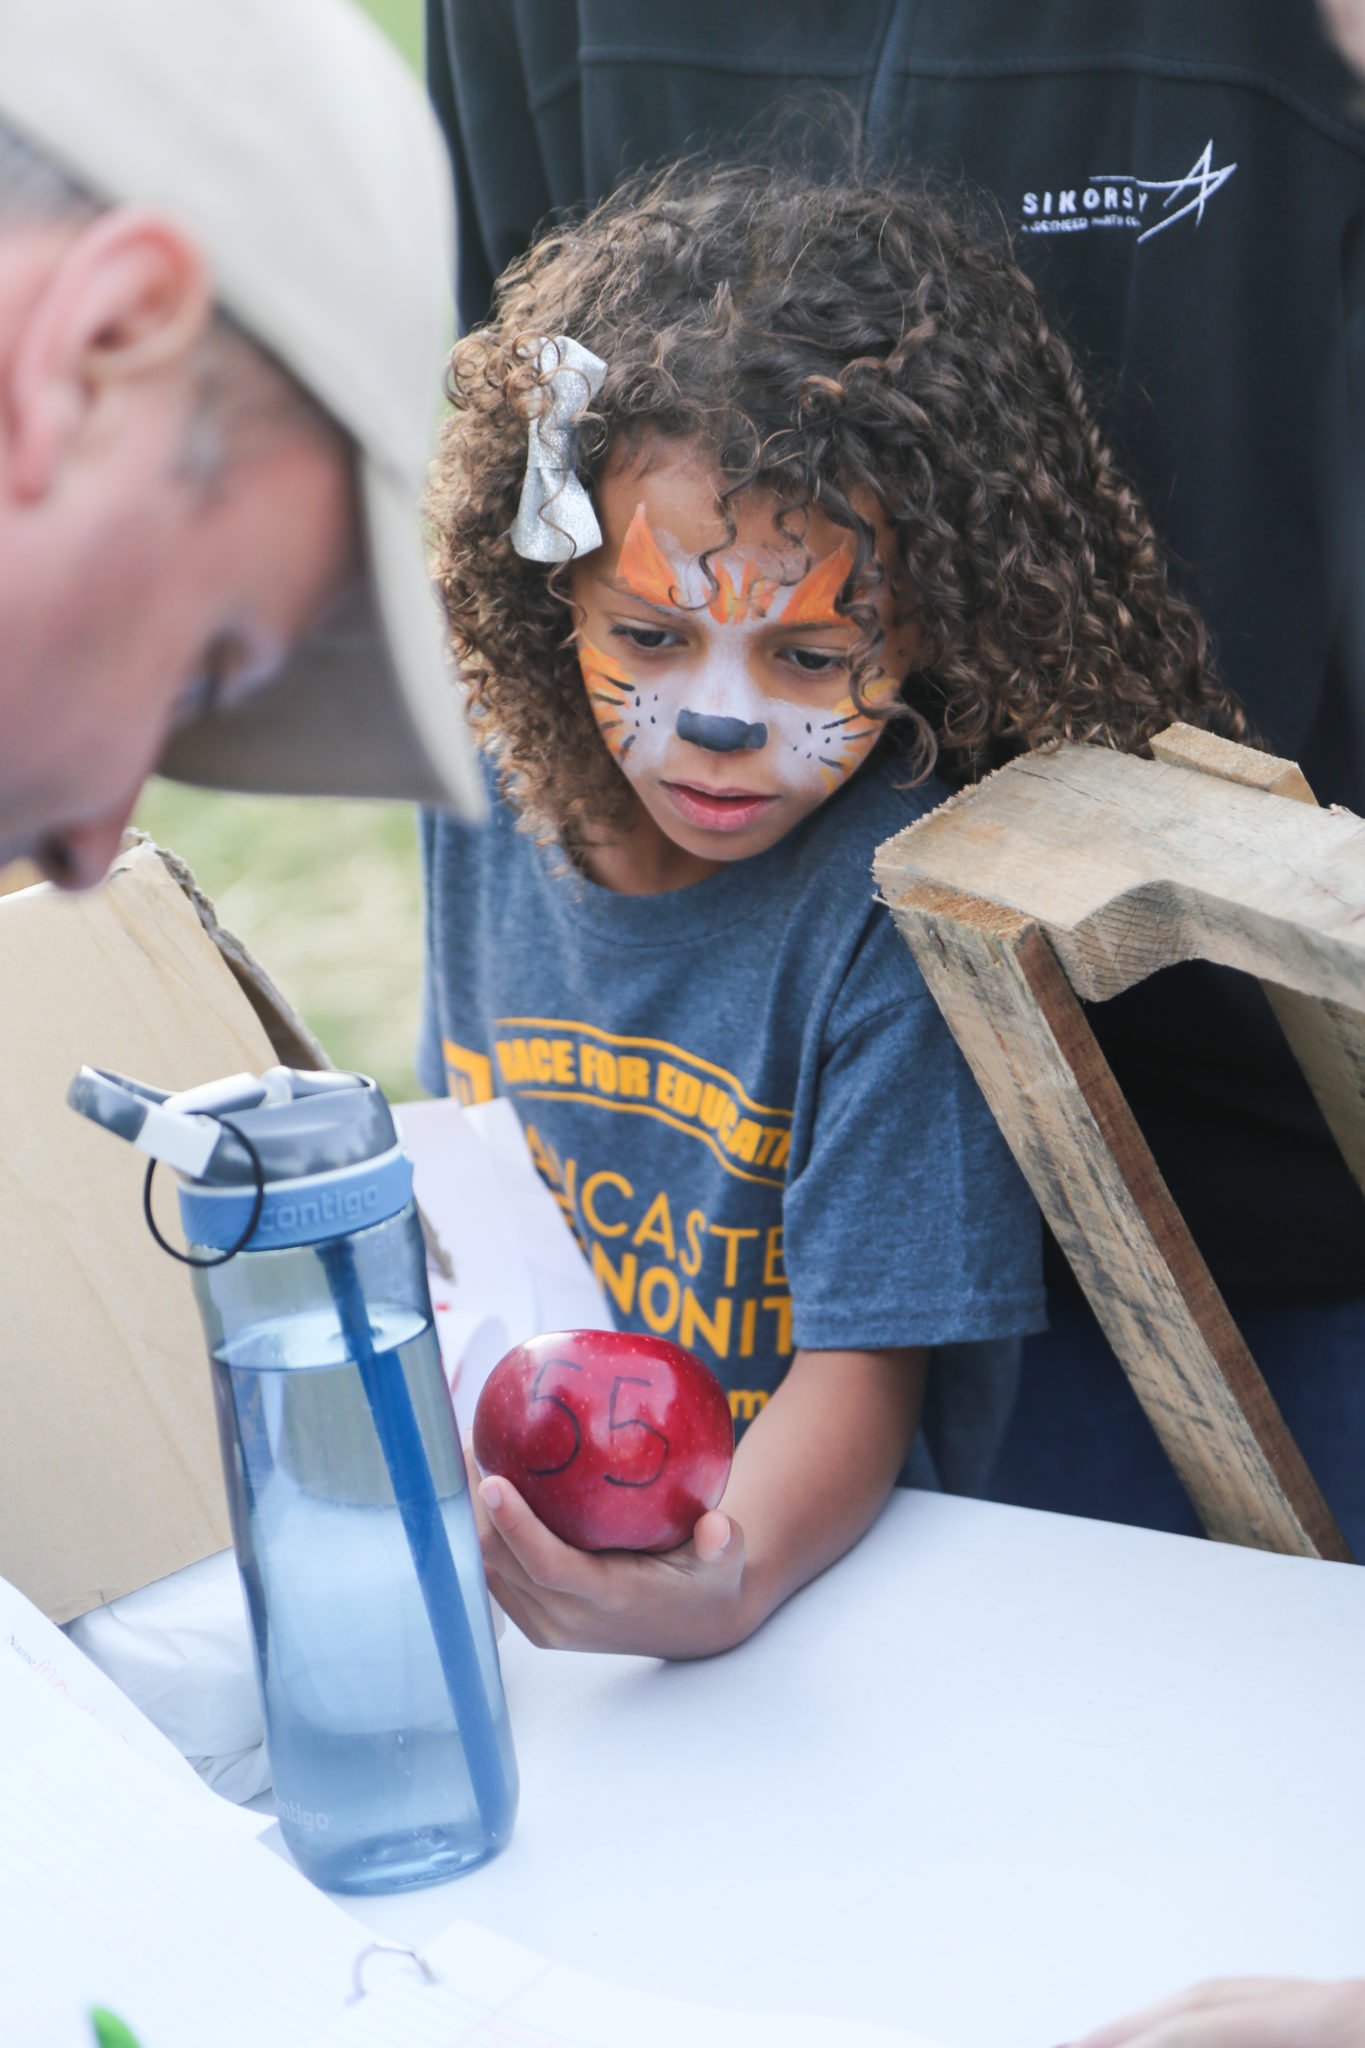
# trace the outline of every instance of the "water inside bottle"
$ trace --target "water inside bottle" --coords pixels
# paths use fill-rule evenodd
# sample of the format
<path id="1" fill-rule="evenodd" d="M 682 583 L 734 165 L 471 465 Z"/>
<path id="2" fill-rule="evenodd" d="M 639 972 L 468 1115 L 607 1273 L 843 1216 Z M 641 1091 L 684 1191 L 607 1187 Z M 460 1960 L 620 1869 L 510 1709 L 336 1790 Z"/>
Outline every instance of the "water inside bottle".
<path id="1" fill-rule="evenodd" d="M 480 1813 L 422 1593 L 361 1380 L 335 1314 L 326 1309 L 268 1319 L 236 1334 L 213 1354 L 215 1388 L 225 1442 L 233 1518 L 255 1638 L 280 1825 L 295 1858 L 313 1881 L 329 1889 L 357 1892 L 394 1890 L 443 1880 L 484 1861 L 506 1842 L 514 1819 L 516 1772 L 476 1531 L 435 1336 L 430 1322 L 405 1305 L 367 1305 L 377 1368 L 403 1373 L 419 1425 L 490 1705 L 505 1789 L 504 1811 Z"/>

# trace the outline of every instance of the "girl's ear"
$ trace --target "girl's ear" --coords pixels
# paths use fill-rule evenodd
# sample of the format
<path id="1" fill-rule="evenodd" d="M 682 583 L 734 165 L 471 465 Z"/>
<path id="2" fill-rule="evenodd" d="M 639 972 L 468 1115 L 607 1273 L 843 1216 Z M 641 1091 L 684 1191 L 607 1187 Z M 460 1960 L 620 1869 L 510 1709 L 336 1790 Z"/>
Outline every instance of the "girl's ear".
<path id="1" fill-rule="evenodd" d="M 25 316 L 12 356 L 4 400 L 9 417 L 12 484 L 17 495 L 30 503 L 48 494 L 68 457 L 80 448 L 109 399 L 126 394 L 141 379 L 186 370 L 212 318 L 212 291 L 203 257 L 179 227 L 155 213 L 118 207 L 83 228 L 64 249 Z"/>

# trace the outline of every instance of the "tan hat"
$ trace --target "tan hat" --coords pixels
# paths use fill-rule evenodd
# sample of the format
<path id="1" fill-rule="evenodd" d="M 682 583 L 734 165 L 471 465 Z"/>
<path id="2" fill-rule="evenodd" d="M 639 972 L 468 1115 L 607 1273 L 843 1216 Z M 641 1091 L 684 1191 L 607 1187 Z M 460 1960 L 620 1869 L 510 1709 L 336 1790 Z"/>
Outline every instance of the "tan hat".
<path id="1" fill-rule="evenodd" d="M 431 802 L 477 815 L 481 788 L 421 546 L 416 505 L 425 479 L 448 335 L 453 241 L 448 160 L 422 91 L 393 48 L 350 0 L 0 0 L 0 116 L 102 199 L 151 206 L 180 222 L 210 263 L 218 302 L 292 371 L 354 439 L 370 569 L 365 589 L 294 654 L 278 680 L 228 714 L 205 716 L 176 735 L 161 766 L 184 780 L 253 791 L 395 797 Z"/>

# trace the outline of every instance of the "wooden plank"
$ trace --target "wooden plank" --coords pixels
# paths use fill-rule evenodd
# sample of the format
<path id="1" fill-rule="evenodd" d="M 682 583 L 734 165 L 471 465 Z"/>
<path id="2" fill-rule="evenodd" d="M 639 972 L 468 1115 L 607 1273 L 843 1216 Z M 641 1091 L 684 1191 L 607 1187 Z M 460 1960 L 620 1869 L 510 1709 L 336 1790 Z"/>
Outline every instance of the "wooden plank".
<path id="1" fill-rule="evenodd" d="M 1365 823 L 1348 813 L 1268 801 L 1264 791 L 1194 775 L 1175 763 L 1143 760 L 1094 747 L 1066 746 L 1051 753 L 1025 756 L 935 810 L 898 837 L 897 874 L 972 894 L 1029 916 L 1045 931 L 1078 995 L 1103 1001 L 1175 960 L 1204 957 L 1309 995 L 1365 1010 Z"/>
<path id="2" fill-rule="evenodd" d="M 1221 1540 L 1304 1555 L 1344 1559 L 1350 1555 L 1164 1184 L 1052 948 L 1033 919 L 919 876 L 915 826 L 883 848 L 876 863 L 881 889 L 986 1097 L 1208 1533 Z"/>
<path id="3" fill-rule="evenodd" d="M 1365 1189 L 1365 1014 L 1340 1004 L 1311 998 L 1263 979 L 1262 986 L 1347 1165 L 1364 1193 Z M 1365 1238 L 1363 1234 L 1361 1267 L 1365 1273 Z"/>
<path id="4" fill-rule="evenodd" d="M 1365 1192 L 1365 1013 L 1325 999 L 1317 999 L 1263 978 L 1261 985 L 1352 1174 Z M 1247 748 L 1184 725 L 1174 725 L 1151 741 L 1154 758 L 1244 784 L 1315 807 L 1317 799 L 1297 764 Z"/>
<path id="5" fill-rule="evenodd" d="M 1297 763 L 1178 722 L 1152 738 L 1150 745 L 1154 759 L 1190 767 L 1226 780 L 1316 806 L 1316 797 Z"/>

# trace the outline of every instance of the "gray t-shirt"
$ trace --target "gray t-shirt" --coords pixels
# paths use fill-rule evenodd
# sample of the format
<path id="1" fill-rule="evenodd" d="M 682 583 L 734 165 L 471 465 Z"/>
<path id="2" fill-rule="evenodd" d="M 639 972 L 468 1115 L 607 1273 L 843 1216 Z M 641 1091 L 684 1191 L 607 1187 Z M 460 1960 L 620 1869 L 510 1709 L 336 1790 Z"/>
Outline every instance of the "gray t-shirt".
<path id="1" fill-rule="evenodd" d="M 588 1255 L 620 1327 L 652 1331 L 696 1351 L 722 1378 L 740 1431 L 783 1379 L 794 1348 L 877 1349 L 1011 1338 L 1044 1326 L 1039 1224 L 1031 1197 L 887 910 L 874 900 L 870 864 L 877 845 L 942 799 L 941 784 L 902 790 L 877 758 L 776 846 L 676 892 L 631 897 L 602 889 L 532 842 L 500 799 L 483 829 L 432 814 L 422 821 L 427 893 L 427 973 L 419 1068 L 425 1086 L 472 1103 L 502 1094 L 514 1101 L 536 1161 Z M 971 1440 L 986 1444 L 1011 1393 L 1008 1344 L 986 1349 L 988 1392 L 963 1368 Z M 953 1383 L 940 1372 L 934 1401 L 951 1428 Z"/>

